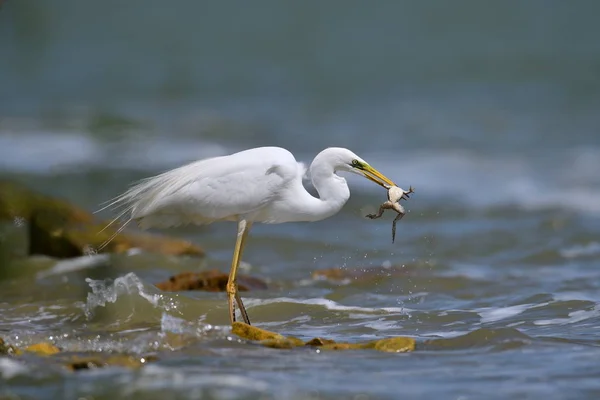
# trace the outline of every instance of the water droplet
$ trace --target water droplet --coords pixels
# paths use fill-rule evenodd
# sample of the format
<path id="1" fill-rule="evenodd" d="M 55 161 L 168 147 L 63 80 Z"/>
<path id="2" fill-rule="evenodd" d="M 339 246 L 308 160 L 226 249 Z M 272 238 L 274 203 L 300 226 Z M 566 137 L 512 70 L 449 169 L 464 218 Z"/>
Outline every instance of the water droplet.
<path id="1" fill-rule="evenodd" d="M 25 218 L 16 216 L 13 221 L 13 222 L 16 227 L 23 227 L 21 226 L 25 225 Z"/>
<path id="2" fill-rule="evenodd" d="M 83 253 L 88 256 L 90 256 L 98 254 L 97 250 L 93 247 L 90 245 L 85 245 L 83 249 Z"/>

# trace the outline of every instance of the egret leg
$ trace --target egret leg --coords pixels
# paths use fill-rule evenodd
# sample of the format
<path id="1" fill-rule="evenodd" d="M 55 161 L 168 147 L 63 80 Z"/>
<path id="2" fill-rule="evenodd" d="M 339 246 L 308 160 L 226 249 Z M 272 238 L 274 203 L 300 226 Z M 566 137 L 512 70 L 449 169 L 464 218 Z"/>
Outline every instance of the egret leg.
<path id="1" fill-rule="evenodd" d="M 250 325 L 249 319 L 241 298 L 238 291 L 237 280 L 237 272 L 239 264 L 241 260 L 246 239 L 251 226 L 252 225 L 245 220 L 241 220 L 238 224 L 238 230 L 236 243 L 233 256 L 231 268 L 226 288 L 228 296 L 229 311 L 231 323 L 235 322 L 235 309 L 234 298 L 240 310 L 243 319 L 245 323 Z"/>

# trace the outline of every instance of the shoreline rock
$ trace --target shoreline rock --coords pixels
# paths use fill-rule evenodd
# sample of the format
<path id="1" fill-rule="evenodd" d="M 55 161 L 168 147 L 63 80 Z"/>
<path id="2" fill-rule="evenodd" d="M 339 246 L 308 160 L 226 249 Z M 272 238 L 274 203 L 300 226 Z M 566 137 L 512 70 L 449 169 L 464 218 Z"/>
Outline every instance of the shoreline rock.
<path id="1" fill-rule="evenodd" d="M 63 351 L 51 343 L 45 342 L 36 343 L 21 349 L 14 346 L 5 344 L 4 340 L 0 337 L 0 356 L 10 356 L 19 359 L 27 354 L 31 354 L 45 359 L 54 364 L 72 371 L 84 369 L 88 369 L 108 367 L 124 367 L 134 369 L 140 368 L 149 362 L 156 361 L 157 357 L 150 355 L 144 356 L 125 353 L 89 352 L 75 352 Z"/>
<path id="2" fill-rule="evenodd" d="M 305 342 L 298 338 L 294 337 L 289 337 L 240 322 L 234 322 L 232 326 L 232 333 L 244 339 L 257 342 L 264 346 L 274 348 L 288 349 L 296 347 L 317 347 L 324 350 L 365 350 L 367 349 L 385 352 L 411 352 L 415 350 L 416 342 L 413 338 L 400 336 L 358 343 L 339 343 L 329 339 L 315 338 Z"/>
<path id="3" fill-rule="evenodd" d="M 154 285 L 161 290 L 170 292 L 200 290 L 212 292 L 224 292 L 228 278 L 228 274 L 215 269 L 211 270 L 198 272 L 185 272 L 172 276 L 167 280 Z M 245 275 L 238 275 L 238 291 L 262 290 L 267 289 L 267 285 L 263 280 Z"/>
<path id="4" fill-rule="evenodd" d="M 108 223 L 96 219 L 93 214 L 64 200 L 42 194 L 29 189 L 22 185 L 12 181 L 0 180 L 0 220 L 19 225 L 28 224 L 28 255 L 45 255 L 57 258 L 70 258 L 85 255 L 91 252 L 110 253 L 122 253 L 132 249 L 140 249 L 148 252 L 172 255 L 205 256 L 204 251 L 199 247 L 187 241 L 170 237 L 140 233 L 121 232 L 112 239 L 104 249 L 97 249 L 116 232 L 114 227 L 105 228 Z"/>

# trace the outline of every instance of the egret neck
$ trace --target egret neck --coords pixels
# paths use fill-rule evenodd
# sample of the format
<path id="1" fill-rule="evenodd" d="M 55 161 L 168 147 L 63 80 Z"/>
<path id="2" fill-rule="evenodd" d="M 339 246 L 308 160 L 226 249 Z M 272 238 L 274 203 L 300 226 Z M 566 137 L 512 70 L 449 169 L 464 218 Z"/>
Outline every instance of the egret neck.
<path id="1" fill-rule="evenodd" d="M 327 157 L 321 157 L 317 156 L 311 164 L 309 170 L 312 183 L 318 193 L 318 198 L 314 197 L 304 190 L 304 195 L 301 200 L 303 210 L 310 221 L 318 221 L 329 217 L 335 214 L 340 210 L 350 197 L 350 191 L 345 178 L 336 174 L 336 165 Z"/>

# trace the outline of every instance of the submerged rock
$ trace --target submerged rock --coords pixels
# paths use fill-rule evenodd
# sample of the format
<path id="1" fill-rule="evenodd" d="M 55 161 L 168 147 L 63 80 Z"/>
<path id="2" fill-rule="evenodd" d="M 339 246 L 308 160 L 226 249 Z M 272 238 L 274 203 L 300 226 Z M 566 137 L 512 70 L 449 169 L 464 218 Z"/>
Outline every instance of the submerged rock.
<path id="1" fill-rule="evenodd" d="M 405 337 L 394 337 L 360 343 L 337 343 L 333 340 L 320 338 L 315 338 L 306 342 L 294 337 L 289 337 L 239 322 L 234 322 L 232 326 L 232 333 L 247 340 L 256 341 L 265 346 L 277 348 L 290 348 L 304 346 L 311 346 L 318 347 L 325 350 L 346 350 L 369 349 L 386 352 L 410 352 L 415 350 L 416 342 L 413 338 Z"/>
<path id="2" fill-rule="evenodd" d="M 328 343 L 318 346 L 323 349 L 330 350 L 346 350 L 371 349 L 386 352 L 410 352 L 415 350 L 416 341 L 412 338 L 406 337 L 394 337 L 361 343 L 337 343 L 333 341 L 328 341 Z M 315 346 L 315 344 L 311 344 L 312 341 L 305 344 Z"/>
<path id="3" fill-rule="evenodd" d="M 380 267 L 358 268 L 354 269 L 340 268 L 339 267 L 317 270 L 312 273 L 312 278 L 316 280 L 328 280 L 337 282 L 341 281 L 356 280 L 387 279 L 391 276 L 407 275 L 409 273 L 404 266 L 392 266 L 386 267 L 382 266 Z"/>
<path id="4" fill-rule="evenodd" d="M 18 352 L 16 348 L 10 345 L 6 344 L 2 338 L 0 338 L 0 355 L 13 355 L 18 353 L 16 352 Z"/>
<path id="5" fill-rule="evenodd" d="M 21 349 L 8 345 L 0 337 L 0 355 L 9 355 L 26 361 L 25 355 L 30 354 L 43 357 L 47 361 L 60 367 L 65 367 L 73 371 L 84 369 L 88 369 L 106 367 L 125 367 L 134 369 L 139 368 L 147 363 L 158 359 L 154 356 L 143 356 L 128 354 L 97 352 L 81 353 L 63 352 L 57 347 L 50 343 L 46 342 L 36 343 Z"/>
<path id="6" fill-rule="evenodd" d="M 138 356 L 126 354 L 106 354 L 102 353 L 84 354 L 71 354 L 65 353 L 62 357 L 58 357 L 63 365 L 73 371 L 85 369 L 91 369 L 109 367 L 124 367 L 134 369 L 140 368 L 149 362 L 157 360 L 156 358 L 151 356 Z"/>
<path id="7" fill-rule="evenodd" d="M 305 345 L 314 346 L 322 346 L 331 344 L 335 344 L 335 341 L 334 341 L 330 339 L 319 338 L 315 338 L 311 340 L 306 342 Z"/>
<path id="8" fill-rule="evenodd" d="M 228 274 L 222 272 L 217 270 L 210 270 L 199 272 L 184 272 L 171 277 L 166 281 L 155 284 L 160 289 L 166 291 L 178 291 L 201 290 L 215 292 L 221 292 L 225 291 L 227 280 L 228 282 Z M 244 275 L 238 275 L 238 291 L 260 290 L 268 288 L 266 283 L 262 280 Z"/>
<path id="9" fill-rule="evenodd" d="M 51 344 L 46 342 L 41 343 L 33 344 L 24 349 L 24 351 L 41 355 L 46 356 L 55 354 L 60 352 L 59 348 Z"/>
<path id="10" fill-rule="evenodd" d="M 14 182 L 6 181 L 0 181 L 0 220 L 22 225 L 27 223 L 28 229 L 29 249 L 28 254 L 41 254 L 59 258 L 68 258 L 81 256 L 95 251 L 115 233 L 114 227 L 105 228 L 107 223 L 95 219 L 94 215 L 66 201 L 38 193 Z M 172 255 L 185 255 L 204 256 L 203 250 L 187 241 L 160 236 L 145 234 L 119 233 L 99 252 L 120 253 L 136 248 L 151 252 Z"/>
<path id="11" fill-rule="evenodd" d="M 279 348 L 291 348 L 305 345 L 303 341 L 294 337 L 286 337 L 280 334 L 258 328 L 254 326 L 251 326 L 241 322 L 234 322 L 232 326 L 232 333 L 233 333 L 245 339 L 259 342 L 266 347 Z"/>

